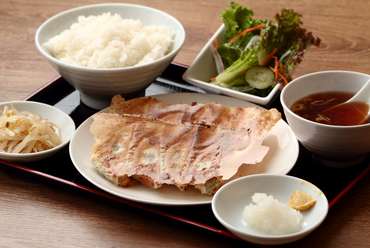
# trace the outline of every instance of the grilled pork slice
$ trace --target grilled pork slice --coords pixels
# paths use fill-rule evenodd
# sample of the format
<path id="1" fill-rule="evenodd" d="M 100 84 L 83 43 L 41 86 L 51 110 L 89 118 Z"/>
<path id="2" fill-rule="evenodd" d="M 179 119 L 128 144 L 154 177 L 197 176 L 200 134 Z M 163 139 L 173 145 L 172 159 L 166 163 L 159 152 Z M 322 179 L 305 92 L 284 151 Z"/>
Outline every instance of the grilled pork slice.
<path id="1" fill-rule="evenodd" d="M 91 129 L 96 141 L 92 150 L 91 162 L 106 178 L 123 187 L 130 185 L 134 180 L 138 180 L 150 188 L 158 188 L 164 184 L 176 185 L 179 189 L 184 190 L 188 185 L 192 185 L 200 190 L 204 194 L 214 194 L 224 181 L 233 176 L 242 164 L 254 164 L 260 162 L 266 154 L 269 148 L 261 145 L 261 137 L 257 138 L 254 132 L 261 133 L 266 123 L 257 123 L 246 128 L 221 128 L 215 125 L 181 124 L 136 115 L 100 113 L 93 116 L 94 120 Z"/>

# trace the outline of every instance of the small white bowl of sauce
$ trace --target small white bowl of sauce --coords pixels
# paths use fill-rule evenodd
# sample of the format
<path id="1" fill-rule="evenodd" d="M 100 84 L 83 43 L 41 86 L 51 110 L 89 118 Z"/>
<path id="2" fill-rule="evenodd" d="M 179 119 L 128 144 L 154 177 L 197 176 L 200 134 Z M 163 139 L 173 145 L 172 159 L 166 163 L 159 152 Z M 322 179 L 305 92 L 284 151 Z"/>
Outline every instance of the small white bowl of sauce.
<path id="1" fill-rule="evenodd" d="M 310 151 L 311 151 L 316 159 L 323 164 L 334 167 L 343 167 L 352 166 L 360 163 L 367 154 L 370 153 L 370 144 L 369 139 L 370 129 L 370 120 L 362 118 L 358 110 L 353 107 L 346 110 L 340 111 L 334 116 L 330 116 L 327 109 L 334 105 L 338 104 L 347 100 L 357 93 L 367 81 L 370 77 L 370 75 L 356 72 L 346 71 L 323 71 L 305 75 L 294 80 L 284 87 L 281 94 L 280 99 L 289 125 L 299 141 Z M 319 114 L 310 111 L 314 108 Z"/>

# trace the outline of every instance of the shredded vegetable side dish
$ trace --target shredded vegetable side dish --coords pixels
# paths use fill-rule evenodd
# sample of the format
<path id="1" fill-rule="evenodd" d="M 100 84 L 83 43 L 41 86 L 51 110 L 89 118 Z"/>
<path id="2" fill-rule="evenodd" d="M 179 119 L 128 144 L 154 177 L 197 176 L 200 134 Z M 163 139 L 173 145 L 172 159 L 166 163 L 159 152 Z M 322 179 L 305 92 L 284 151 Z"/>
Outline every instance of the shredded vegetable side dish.
<path id="1" fill-rule="evenodd" d="M 50 149 L 59 145 L 62 143 L 61 131 L 59 126 L 44 119 L 39 115 L 24 111 L 17 111 L 12 104 L 10 109 L 8 105 L 4 107 L 3 111 L 0 110 L 1 114 L 0 119 L 0 152 L 15 153 L 32 153 L 39 152 Z"/>

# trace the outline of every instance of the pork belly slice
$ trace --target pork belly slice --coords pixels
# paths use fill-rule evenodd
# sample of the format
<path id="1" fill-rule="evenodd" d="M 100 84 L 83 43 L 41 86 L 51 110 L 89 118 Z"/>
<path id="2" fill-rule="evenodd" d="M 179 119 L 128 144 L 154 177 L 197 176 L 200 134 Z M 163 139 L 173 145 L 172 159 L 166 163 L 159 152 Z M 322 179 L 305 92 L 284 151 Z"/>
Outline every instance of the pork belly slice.
<path id="1" fill-rule="evenodd" d="M 199 125 L 179 124 L 154 118 L 150 118 L 136 115 L 99 113 L 93 116 L 94 121 L 91 127 L 91 131 L 95 137 L 95 143 L 92 150 L 91 162 L 105 177 L 118 185 L 125 187 L 130 185 L 133 181 L 138 180 L 149 188 L 159 188 L 164 184 L 175 185 L 182 190 L 191 185 L 197 188 L 204 194 L 214 194 L 224 181 L 231 178 L 242 164 L 254 164 L 260 162 L 266 154 L 269 148 L 261 145 L 262 137 L 257 137 L 253 132 L 262 133 L 256 126 L 261 125 L 256 125 L 246 128 L 221 128 L 215 125 Z"/>

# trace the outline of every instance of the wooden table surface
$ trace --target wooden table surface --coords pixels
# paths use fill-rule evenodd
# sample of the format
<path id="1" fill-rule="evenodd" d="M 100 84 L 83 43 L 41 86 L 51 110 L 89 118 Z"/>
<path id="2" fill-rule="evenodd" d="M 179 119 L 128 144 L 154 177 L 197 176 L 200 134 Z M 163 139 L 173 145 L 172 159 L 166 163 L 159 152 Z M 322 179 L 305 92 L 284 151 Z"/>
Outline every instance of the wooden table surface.
<path id="1" fill-rule="evenodd" d="M 122 204 L 57 184 L 51 184 L 4 169 L 0 169 L 0 247 L 236 247 L 249 245 L 191 225 L 169 219 Z M 278 0 L 250 1 L 240 0 L 239 3 L 253 9 L 256 18 L 269 19 L 283 8 L 291 8 L 302 14 L 304 26 L 322 39 L 320 48 L 310 48 L 303 62 L 295 72 L 294 77 L 323 70 L 348 70 L 366 73 L 370 73 L 370 0 L 304 0 L 298 1 Z M 0 5 L 0 102 L 12 100 L 20 100 L 59 75 L 39 53 L 34 44 L 34 38 L 37 28 L 47 19 L 58 13 L 72 8 L 102 2 L 97 0 L 1 0 Z M 293 245 L 300 247 L 361 247 L 370 246 L 370 175 L 368 173 L 332 207 L 324 223 L 311 234 Z M 220 17 L 221 10 L 229 7 L 227 0 L 170 0 L 130 0 L 124 2 L 144 5 L 156 8 L 171 14 L 183 24 L 187 33 L 185 45 L 174 61 L 189 66 L 207 41 L 222 23 Z"/>

